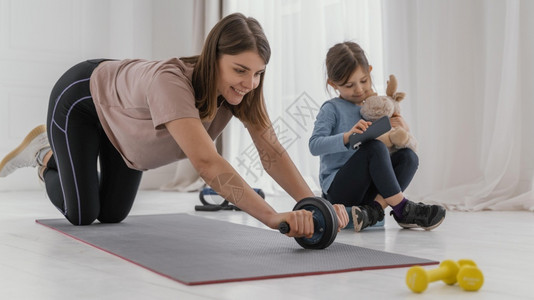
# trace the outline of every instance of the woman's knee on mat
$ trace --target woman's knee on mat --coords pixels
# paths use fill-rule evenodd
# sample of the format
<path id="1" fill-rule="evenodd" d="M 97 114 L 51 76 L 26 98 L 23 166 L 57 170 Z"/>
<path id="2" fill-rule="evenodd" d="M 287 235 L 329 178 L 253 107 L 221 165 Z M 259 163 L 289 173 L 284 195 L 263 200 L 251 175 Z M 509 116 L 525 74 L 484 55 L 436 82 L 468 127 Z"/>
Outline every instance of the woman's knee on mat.
<path id="1" fill-rule="evenodd" d="M 79 226 L 89 225 L 93 223 L 97 220 L 101 223 L 119 223 L 124 220 L 127 216 L 129 212 L 115 212 L 109 213 L 91 214 L 92 215 L 86 214 L 72 216 L 66 215 L 66 218 L 72 225 Z"/>
<path id="2" fill-rule="evenodd" d="M 79 226 L 91 225 L 96 219 L 96 215 L 90 215 L 86 214 L 80 215 L 76 215 L 72 216 L 67 213 L 68 214 L 64 216 L 72 225 Z"/>
<path id="3" fill-rule="evenodd" d="M 102 223 L 119 223 L 123 221 L 128 215 L 129 211 L 127 212 L 117 212 L 105 213 L 101 213 L 98 217 L 98 221 Z"/>

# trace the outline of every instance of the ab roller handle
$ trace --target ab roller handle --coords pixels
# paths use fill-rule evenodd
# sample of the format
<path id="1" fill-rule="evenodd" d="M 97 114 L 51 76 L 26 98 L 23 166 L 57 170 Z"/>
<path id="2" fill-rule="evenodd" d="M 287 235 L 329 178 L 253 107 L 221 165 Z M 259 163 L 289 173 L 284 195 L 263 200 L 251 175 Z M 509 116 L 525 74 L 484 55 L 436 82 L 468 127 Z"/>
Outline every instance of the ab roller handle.
<path id="1" fill-rule="evenodd" d="M 278 228 L 280 233 L 285 234 L 287 234 L 290 230 L 289 224 L 287 222 L 284 222 L 280 223 L 280 224 Z"/>
<path id="2" fill-rule="evenodd" d="M 317 197 L 308 197 L 310 198 L 305 198 L 298 202 L 293 209 L 293 211 L 304 209 L 313 212 L 314 232 L 311 238 L 300 237 L 295 239 L 299 245 L 306 249 L 323 249 L 332 244 L 337 234 L 338 225 L 337 220 L 337 216 L 333 207 L 327 200 Z M 286 222 L 279 223 L 279 231 L 283 234 L 290 232 L 290 225 Z"/>

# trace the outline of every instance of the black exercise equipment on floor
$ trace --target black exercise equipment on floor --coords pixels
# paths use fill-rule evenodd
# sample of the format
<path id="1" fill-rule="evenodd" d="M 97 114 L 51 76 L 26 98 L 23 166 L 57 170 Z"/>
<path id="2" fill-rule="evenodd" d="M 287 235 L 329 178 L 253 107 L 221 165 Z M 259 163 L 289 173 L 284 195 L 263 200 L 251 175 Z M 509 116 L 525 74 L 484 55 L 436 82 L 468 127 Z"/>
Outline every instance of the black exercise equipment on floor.
<path id="1" fill-rule="evenodd" d="M 212 188 L 206 187 L 201 190 L 199 194 L 199 199 L 203 205 L 196 205 L 195 208 L 196 211 L 209 211 L 230 210 L 234 210 L 238 211 L 240 210 L 236 205 L 231 204 L 214 190 Z M 254 191 L 264 199 L 265 199 L 265 194 L 261 189 L 257 188 L 253 188 Z"/>

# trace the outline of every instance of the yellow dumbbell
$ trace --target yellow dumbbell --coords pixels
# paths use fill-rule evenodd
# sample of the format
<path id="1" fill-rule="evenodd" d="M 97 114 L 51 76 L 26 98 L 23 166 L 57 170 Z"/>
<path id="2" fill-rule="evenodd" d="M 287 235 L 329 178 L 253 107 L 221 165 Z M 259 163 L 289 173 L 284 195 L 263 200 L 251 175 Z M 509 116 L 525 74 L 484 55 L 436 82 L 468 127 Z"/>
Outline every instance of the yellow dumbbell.
<path id="1" fill-rule="evenodd" d="M 457 282 L 457 275 L 460 269 L 459 264 L 454 261 L 450 260 L 444 260 L 437 269 L 427 270 L 419 266 L 415 266 L 409 269 L 406 275 L 406 284 L 413 292 L 420 293 L 427 289 L 429 283 L 440 280 L 451 286 Z"/>
<path id="2" fill-rule="evenodd" d="M 477 266 L 472 260 L 463 259 L 458 261 L 460 269 L 457 275 L 457 282 L 461 288 L 467 291 L 475 291 L 479 290 L 482 286 L 484 282 L 484 277 L 481 271 Z"/>

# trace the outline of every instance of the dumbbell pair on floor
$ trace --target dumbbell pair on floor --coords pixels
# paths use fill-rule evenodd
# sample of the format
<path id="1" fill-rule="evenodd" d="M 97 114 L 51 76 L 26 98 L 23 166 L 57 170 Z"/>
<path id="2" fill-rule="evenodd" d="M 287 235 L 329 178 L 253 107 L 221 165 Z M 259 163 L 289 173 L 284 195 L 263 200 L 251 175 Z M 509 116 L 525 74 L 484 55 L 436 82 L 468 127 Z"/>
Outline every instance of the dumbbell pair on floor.
<path id="1" fill-rule="evenodd" d="M 420 293 L 425 290 L 430 282 L 441 280 L 449 285 L 453 285 L 458 282 L 459 286 L 466 291 L 476 291 L 480 289 L 483 284 L 484 280 L 483 274 L 473 260 L 464 259 L 457 262 L 450 260 L 444 260 L 437 269 L 427 270 L 419 266 L 415 266 L 409 269 L 406 275 L 406 283 L 413 292 Z"/>

